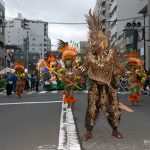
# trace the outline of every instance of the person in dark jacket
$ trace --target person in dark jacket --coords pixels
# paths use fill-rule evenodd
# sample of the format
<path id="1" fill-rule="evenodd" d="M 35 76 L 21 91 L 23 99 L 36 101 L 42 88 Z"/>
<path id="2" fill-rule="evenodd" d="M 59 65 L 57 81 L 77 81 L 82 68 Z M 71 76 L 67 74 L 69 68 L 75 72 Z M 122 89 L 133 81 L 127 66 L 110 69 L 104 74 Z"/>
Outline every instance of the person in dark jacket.
<path id="1" fill-rule="evenodd" d="M 38 86 L 39 88 L 39 77 L 37 76 L 36 75 L 35 80 L 36 91 L 39 91 Z"/>
<path id="2" fill-rule="evenodd" d="M 6 79 L 6 90 L 7 96 L 8 96 L 12 94 L 13 86 L 13 79 L 11 73 L 7 72 Z"/>

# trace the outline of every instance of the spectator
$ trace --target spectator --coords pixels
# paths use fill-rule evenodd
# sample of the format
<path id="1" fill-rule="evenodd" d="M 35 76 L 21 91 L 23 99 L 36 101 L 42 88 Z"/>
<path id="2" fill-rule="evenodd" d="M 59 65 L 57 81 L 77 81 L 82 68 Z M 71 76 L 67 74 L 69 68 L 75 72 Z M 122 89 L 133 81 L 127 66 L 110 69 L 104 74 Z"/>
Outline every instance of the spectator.
<path id="1" fill-rule="evenodd" d="M 34 89 L 35 89 L 35 78 L 33 74 L 31 76 L 30 82 L 31 80 L 31 90 Z"/>
<path id="2" fill-rule="evenodd" d="M 7 96 L 11 95 L 12 94 L 13 84 L 13 79 L 11 73 L 7 72 L 6 79 L 6 90 Z"/>
<path id="3" fill-rule="evenodd" d="M 16 92 L 16 87 L 18 78 L 17 77 L 14 73 L 12 77 L 13 85 L 13 90 L 15 94 Z"/>
<path id="4" fill-rule="evenodd" d="M 40 90 L 38 89 L 39 85 L 39 77 L 37 76 L 36 75 L 35 80 L 36 91 Z"/>

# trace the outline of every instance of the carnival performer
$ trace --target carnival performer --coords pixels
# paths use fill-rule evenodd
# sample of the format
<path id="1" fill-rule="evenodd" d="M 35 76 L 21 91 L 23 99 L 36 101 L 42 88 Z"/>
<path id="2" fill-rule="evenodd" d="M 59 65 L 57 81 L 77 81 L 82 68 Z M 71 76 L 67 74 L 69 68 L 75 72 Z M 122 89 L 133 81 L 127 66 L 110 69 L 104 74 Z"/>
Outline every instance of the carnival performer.
<path id="1" fill-rule="evenodd" d="M 66 46 L 59 51 L 62 53 L 62 60 L 64 64 L 64 75 L 63 73 L 64 80 L 63 78 L 64 86 L 64 92 L 63 92 L 65 96 L 64 97 L 64 103 L 67 103 L 68 104 L 68 108 L 70 108 L 70 107 L 75 105 L 76 99 L 76 98 L 73 93 L 74 89 L 74 85 L 71 83 L 75 83 L 76 74 L 75 73 L 75 69 L 74 71 L 76 63 L 75 61 L 76 59 L 77 49 L 75 47 L 71 46 L 67 45 L 69 46 Z M 68 82 L 68 80 L 70 81 L 72 82 Z M 67 80 L 64 79 L 66 78 Z"/>
<path id="2" fill-rule="evenodd" d="M 62 65 L 56 58 L 55 56 L 49 55 L 47 59 L 40 59 L 37 64 L 37 70 L 39 70 L 39 73 L 45 84 L 49 90 L 61 90 L 63 89 L 63 85 L 61 76 L 63 69 L 61 65 Z"/>
<path id="3" fill-rule="evenodd" d="M 114 49 L 109 48 L 109 43 L 108 38 L 104 34 L 102 31 L 102 26 L 98 16 L 95 15 L 95 13 L 92 14 L 90 9 L 89 14 L 89 15 L 86 16 L 89 29 L 89 36 L 88 38 L 89 50 L 87 53 L 85 60 L 83 64 L 80 68 L 82 72 L 86 72 L 90 81 L 90 86 L 88 90 L 88 103 L 86 116 L 85 120 L 86 132 L 82 137 L 81 139 L 85 141 L 92 137 L 92 132 L 95 121 L 99 113 L 103 110 L 106 112 L 106 116 L 109 123 L 112 128 L 112 135 L 116 137 L 117 138 L 121 138 L 124 136 L 118 131 L 118 127 L 120 122 L 121 113 L 120 111 L 118 98 L 116 88 L 116 76 L 124 74 L 125 69 L 124 68 L 124 67 L 120 62 Z"/>
<path id="4" fill-rule="evenodd" d="M 138 53 L 133 51 L 129 52 L 124 56 L 127 58 L 127 64 L 128 72 L 129 72 L 127 76 L 128 76 L 129 84 L 130 84 L 129 87 L 129 91 L 130 89 L 129 94 L 128 100 L 130 103 L 130 105 L 135 105 L 139 104 L 141 93 L 141 91 L 140 91 L 143 85 L 144 80 L 146 79 L 146 75 L 142 69 L 142 68 L 144 64 L 143 60 L 140 58 Z"/>
<path id="5" fill-rule="evenodd" d="M 16 91 L 16 95 L 18 95 L 19 99 L 21 97 L 21 93 L 23 93 L 25 85 L 25 79 L 24 81 L 25 75 L 24 70 L 24 66 L 22 62 L 16 62 L 15 65 L 15 70 L 17 78 L 18 78 L 17 82 Z"/>

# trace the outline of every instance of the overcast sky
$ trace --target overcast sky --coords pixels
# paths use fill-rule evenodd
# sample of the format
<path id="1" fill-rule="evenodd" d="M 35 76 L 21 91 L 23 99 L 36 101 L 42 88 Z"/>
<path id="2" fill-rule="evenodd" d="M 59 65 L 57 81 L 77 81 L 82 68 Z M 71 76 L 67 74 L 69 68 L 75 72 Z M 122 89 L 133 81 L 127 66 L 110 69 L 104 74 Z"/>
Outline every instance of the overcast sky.
<path id="1" fill-rule="evenodd" d="M 5 0 L 6 15 L 6 19 L 8 17 L 17 17 L 18 12 L 22 13 L 23 17 L 30 19 L 37 20 L 41 20 L 49 22 L 85 22 L 85 14 L 87 14 L 89 10 L 90 9 L 94 9 L 96 2 L 96 0 Z M 68 42 L 72 40 L 73 41 L 77 42 L 87 40 L 87 34 L 88 28 L 87 30 L 87 25 L 49 25 L 49 35 L 54 45 L 57 43 L 57 39 L 61 39 Z"/>

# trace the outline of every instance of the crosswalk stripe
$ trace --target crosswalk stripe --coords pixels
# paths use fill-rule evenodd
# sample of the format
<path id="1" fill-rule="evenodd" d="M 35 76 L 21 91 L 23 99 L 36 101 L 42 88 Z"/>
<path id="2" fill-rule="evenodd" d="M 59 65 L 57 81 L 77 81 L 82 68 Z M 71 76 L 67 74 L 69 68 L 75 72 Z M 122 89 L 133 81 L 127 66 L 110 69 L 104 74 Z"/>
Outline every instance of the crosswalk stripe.
<path id="1" fill-rule="evenodd" d="M 51 93 L 54 93 L 52 94 L 57 93 L 58 93 L 58 91 L 51 91 Z"/>
<path id="2" fill-rule="evenodd" d="M 0 106 L 13 105 L 24 105 L 27 104 L 25 105 L 30 104 L 49 104 L 58 103 L 62 103 L 62 101 L 44 101 L 40 102 L 22 102 L 8 103 L 0 103 Z"/>
<path id="3" fill-rule="evenodd" d="M 28 93 L 26 93 L 30 95 L 31 94 L 35 93 L 37 91 L 32 91 Z"/>
<path id="4" fill-rule="evenodd" d="M 39 94 L 43 94 L 47 92 L 48 91 L 43 91 L 39 92 Z"/>
<path id="5" fill-rule="evenodd" d="M 33 91 L 29 91 L 31 92 L 24 91 L 24 94 L 28 94 L 29 95 L 36 93 L 40 94 L 44 94 L 48 92 L 48 91 L 39 91 L 40 92 Z M 49 91 L 51 93 L 54 94 L 58 93 L 60 91 Z M 2 91 L 4 92 L 0 92 L 0 95 L 6 95 L 6 91 Z M 14 94 L 13 91 L 12 94 Z"/>
<path id="6" fill-rule="evenodd" d="M 116 93 L 121 94 L 128 94 L 130 92 L 119 92 L 119 91 Z"/>

